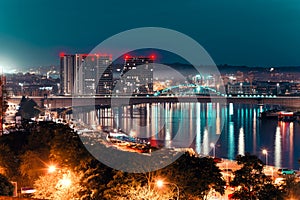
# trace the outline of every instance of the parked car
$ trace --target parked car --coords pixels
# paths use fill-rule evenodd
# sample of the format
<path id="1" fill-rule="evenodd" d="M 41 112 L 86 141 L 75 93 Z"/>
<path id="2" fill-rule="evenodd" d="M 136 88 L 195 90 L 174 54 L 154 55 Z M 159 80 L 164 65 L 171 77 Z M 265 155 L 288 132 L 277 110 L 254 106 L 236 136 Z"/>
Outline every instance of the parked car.
<path id="1" fill-rule="evenodd" d="M 293 175 L 297 173 L 293 170 L 284 168 L 283 169 L 279 169 L 278 172 L 278 174 L 285 175 Z"/>

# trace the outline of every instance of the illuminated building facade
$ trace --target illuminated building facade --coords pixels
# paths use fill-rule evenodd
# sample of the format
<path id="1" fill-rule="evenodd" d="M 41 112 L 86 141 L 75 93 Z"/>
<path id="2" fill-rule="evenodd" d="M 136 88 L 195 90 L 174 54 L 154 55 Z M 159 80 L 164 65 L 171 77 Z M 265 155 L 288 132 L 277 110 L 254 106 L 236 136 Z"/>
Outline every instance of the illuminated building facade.
<path id="1" fill-rule="evenodd" d="M 121 75 L 121 86 L 117 88 L 118 93 L 131 94 L 148 94 L 153 93 L 153 68 L 154 56 L 146 57 L 135 57 L 125 56 L 125 62 Z"/>
<path id="2" fill-rule="evenodd" d="M 61 62 L 61 93 L 66 95 L 70 94 L 77 95 L 85 95 L 106 94 L 110 94 L 112 89 L 113 82 L 112 77 L 112 70 L 111 66 L 112 58 L 110 55 L 90 54 L 83 54 L 67 55 L 61 54 L 60 58 Z"/>
<path id="3" fill-rule="evenodd" d="M 98 58 L 98 67 L 99 65 L 98 73 L 97 73 L 99 77 L 96 79 L 100 81 L 98 81 L 97 94 L 110 94 L 112 93 L 113 85 L 113 73 L 112 64 L 112 60 L 111 56 L 102 56 Z"/>
<path id="4" fill-rule="evenodd" d="M 66 55 L 62 53 L 60 55 L 60 75 L 61 73 L 60 79 L 61 77 L 60 92 L 62 94 L 71 94 L 73 93 L 73 89 L 75 78 L 75 55 Z"/>

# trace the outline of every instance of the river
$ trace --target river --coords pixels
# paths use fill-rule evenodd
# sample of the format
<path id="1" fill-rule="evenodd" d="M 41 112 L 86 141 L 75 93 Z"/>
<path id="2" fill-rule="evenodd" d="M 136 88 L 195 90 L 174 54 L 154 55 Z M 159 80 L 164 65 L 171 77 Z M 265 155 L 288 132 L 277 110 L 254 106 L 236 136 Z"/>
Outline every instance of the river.
<path id="1" fill-rule="evenodd" d="M 300 124 L 297 122 L 280 122 L 276 120 L 264 119 L 259 119 L 259 113 L 268 108 L 263 106 L 244 104 L 194 103 L 156 103 L 154 104 L 144 104 L 133 106 L 127 106 L 116 108 L 103 108 L 82 113 L 76 113 L 73 117 L 91 125 L 98 125 L 110 127 L 119 128 L 131 135 L 143 138 L 151 138 L 152 145 L 167 147 L 191 147 L 200 154 L 205 155 L 209 155 L 223 158 L 234 159 L 239 154 L 243 155 L 247 152 L 257 155 L 262 161 L 280 168 L 286 168 L 299 169 L 300 149 L 300 136 Z M 265 148 L 267 154 L 262 153 Z"/>

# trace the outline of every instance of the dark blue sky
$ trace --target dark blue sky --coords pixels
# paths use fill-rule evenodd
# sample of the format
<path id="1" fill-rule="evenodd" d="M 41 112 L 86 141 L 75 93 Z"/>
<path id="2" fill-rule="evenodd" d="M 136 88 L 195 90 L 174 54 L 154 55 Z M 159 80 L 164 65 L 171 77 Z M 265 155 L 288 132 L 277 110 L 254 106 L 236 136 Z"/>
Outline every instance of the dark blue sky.
<path id="1" fill-rule="evenodd" d="M 255 66 L 267 66 L 300 65 L 300 0 L 187 0 L 183 1 L 171 0 L 132 1 L 102 0 L 79 1 L 71 0 L 0 0 L 0 66 L 7 68 L 26 66 L 50 65 L 59 63 L 58 55 L 60 51 L 71 53 L 80 52 L 88 52 L 103 40 L 122 31 L 134 28 L 151 26 L 168 28 L 176 30 L 188 35 L 200 43 L 208 52 L 217 64 L 229 64 Z"/>

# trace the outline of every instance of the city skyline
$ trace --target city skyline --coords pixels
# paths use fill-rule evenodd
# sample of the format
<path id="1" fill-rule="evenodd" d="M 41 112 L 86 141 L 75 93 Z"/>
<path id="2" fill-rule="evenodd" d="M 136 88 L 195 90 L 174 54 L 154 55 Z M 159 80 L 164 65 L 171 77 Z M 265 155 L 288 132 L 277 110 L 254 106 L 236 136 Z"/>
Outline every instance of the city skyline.
<path id="1" fill-rule="evenodd" d="M 300 4 L 294 0 L 284 1 L 247 1 L 239 2 L 230 0 L 225 2 L 219 0 L 211 1 L 192 1 L 177 3 L 167 1 L 163 2 L 153 1 L 146 6 L 133 2 L 106 2 L 92 1 L 82 4 L 78 4 L 67 1 L 62 2 L 54 1 L 46 1 L 41 5 L 38 1 L 32 0 L 27 2 L 11 1 L 2 1 L 0 7 L 1 11 L 0 18 L 0 65 L 4 70 L 16 68 L 25 68 L 35 66 L 55 65 L 59 63 L 57 56 L 61 51 L 73 53 L 89 52 L 98 44 L 109 37 L 129 29 L 148 26 L 169 28 L 183 33 L 194 39 L 206 49 L 216 64 L 223 64 L 257 66 L 300 66 L 300 59 L 297 52 L 300 41 L 298 36 L 300 31 L 298 24 Z"/>
<path id="2" fill-rule="evenodd" d="M 0 0 L 0 198 L 45 199 L 65 200 L 86 199 L 96 200 L 127 199 L 161 200 L 180 199 L 238 199 L 242 200 L 255 199 L 298 199 L 300 195 L 300 88 L 300 19 L 300 0 L 194 0 L 182 1 L 176 0 L 154 1 L 52 0 Z"/>

